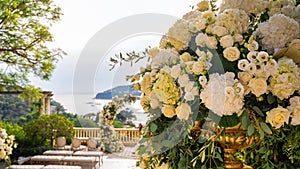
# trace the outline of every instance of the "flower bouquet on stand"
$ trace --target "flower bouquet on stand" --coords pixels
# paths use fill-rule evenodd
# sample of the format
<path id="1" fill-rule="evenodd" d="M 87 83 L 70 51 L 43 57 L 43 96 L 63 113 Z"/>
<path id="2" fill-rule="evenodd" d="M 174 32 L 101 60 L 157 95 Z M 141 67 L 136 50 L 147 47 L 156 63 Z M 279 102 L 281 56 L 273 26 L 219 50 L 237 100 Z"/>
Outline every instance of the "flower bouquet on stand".
<path id="1" fill-rule="evenodd" d="M 223 163 L 225 158 L 230 157 L 229 162 L 238 159 L 256 168 L 295 168 L 300 166 L 300 92 L 300 62 L 300 8 L 299 1 L 291 0 L 223 0 L 219 7 L 214 0 L 203 0 L 181 19 L 176 22 L 162 38 L 158 47 L 145 50 L 150 62 L 131 78 L 134 87 L 142 92 L 141 103 L 149 118 L 140 141 L 140 145 L 137 151 L 147 168 L 155 168 L 162 166 L 172 168 L 231 168 Z M 224 155 L 221 145 L 229 145 L 230 140 L 241 143 L 252 137 L 249 150 L 242 147 L 230 156 Z M 220 145 L 220 139 L 227 130 L 237 125 L 244 134 L 242 138 L 237 134 L 232 134 Z M 200 131 L 195 134 L 192 129 L 195 121 L 201 121 Z M 136 76 L 140 76 L 142 80 L 136 81 Z"/>
<path id="2" fill-rule="evenodd" d="M 0 160 L 4 160 L 5 164 L 9 166 L 11 165 L 10 157 L 9 157 L 12 153 L 14 147 L 15 149 L 17 145 L 18 144 L 14 143 L 14 137 L 13 135 L 9 135 L 7 134 L 5 129 L 0 128 Z"/>

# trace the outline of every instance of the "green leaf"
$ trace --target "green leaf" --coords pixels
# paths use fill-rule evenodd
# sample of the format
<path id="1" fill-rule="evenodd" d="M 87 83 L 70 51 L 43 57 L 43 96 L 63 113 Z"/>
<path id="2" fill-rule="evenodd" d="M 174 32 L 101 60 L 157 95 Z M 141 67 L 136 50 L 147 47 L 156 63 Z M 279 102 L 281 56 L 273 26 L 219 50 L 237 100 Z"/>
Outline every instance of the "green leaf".
<path id="1" fill-rule="evenodd" d="M 237 114 L 234 114 L 230 116 L 223 116 L 220 121 L 219 124 L 220 126 L 225 127 L 232 127 L 236 125 L 240 122 L 238 117 Z"/>
<path id="2" fill-rule="evenodd" d="M 151 132 L 155 132 L 157 129 L 158 128 L 156 124 L 155 123 L 151 123 L 150 128 Z"/>
<path id="3" fill-rule="evenodd" d="M 273 104 L 276 100 L 276 99 L 273 95 L 269 94 L 267 96 L 267 101 L 269 104 Z"/>
<path id="4" fill-rule="evenodd" d="M 264 115 L 264 113 L 256 106 L 254 106 L 253 109 L 257 114 L 263 117 Z"/>
<path id="5" fill-rule="evenodd" d="M 272 134 L 272 131 L 271 130 L 266 123 L 262 122 L 260 122 L 260 127 L 261 125 L 262 130 L 268 134 Z"/>
<path id="6" fill-rule="evenodd" d="M 254 132 L 254 125 L 252 124 L 251 123 L 248 127 L 247 132 L 249 136 L 253 136 L 252 135 Z"/>
<path id="7" fill-rule="evenodd" d="M 243 129 L 247 129 L 250 124 L 249 110 L 248 112 L 248 110 L 244 110 L 244 112 L 241 119 L 242 127 Z"/>

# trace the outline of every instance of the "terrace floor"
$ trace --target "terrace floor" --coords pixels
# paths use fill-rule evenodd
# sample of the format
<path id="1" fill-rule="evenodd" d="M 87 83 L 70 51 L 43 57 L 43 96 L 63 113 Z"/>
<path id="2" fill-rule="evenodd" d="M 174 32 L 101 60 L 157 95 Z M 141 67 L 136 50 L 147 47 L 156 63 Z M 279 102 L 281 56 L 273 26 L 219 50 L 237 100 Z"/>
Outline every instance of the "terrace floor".
<path id="1" fill-rule="evenodd" d="M 123 152 L 119 153 L 106 154 L 104 157 L 104 161 L 102 167 L 99 169 L 139 169 L 139 167 L 136 167 L 136 163 L 137 161 L 134 151 L 135 153 L 135 147 L 133 146 L 126 146 Z"/>

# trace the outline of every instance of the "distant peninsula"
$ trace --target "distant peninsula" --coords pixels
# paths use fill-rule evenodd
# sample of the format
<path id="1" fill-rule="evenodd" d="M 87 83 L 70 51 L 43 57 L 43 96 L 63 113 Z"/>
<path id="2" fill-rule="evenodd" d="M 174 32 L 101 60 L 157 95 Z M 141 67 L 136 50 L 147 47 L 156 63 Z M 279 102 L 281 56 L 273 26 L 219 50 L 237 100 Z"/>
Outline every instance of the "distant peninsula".
<path id="1" fill-rule="evenodd" d="M 132 94 L 138 97 L 138 99 L 141 95 L 142 94 L 131 87 L 133 86 L 129 85 L 121 85 L 123 86 L 118 86 L 111 89 L 107 90 L 103 92 L 97 93 L 96 97 L 94 98 L 97 99 L 101 99 L 110 100 L 114 97 L 119 96 L 117 97 L 121 97 L 126 94 Z"/>

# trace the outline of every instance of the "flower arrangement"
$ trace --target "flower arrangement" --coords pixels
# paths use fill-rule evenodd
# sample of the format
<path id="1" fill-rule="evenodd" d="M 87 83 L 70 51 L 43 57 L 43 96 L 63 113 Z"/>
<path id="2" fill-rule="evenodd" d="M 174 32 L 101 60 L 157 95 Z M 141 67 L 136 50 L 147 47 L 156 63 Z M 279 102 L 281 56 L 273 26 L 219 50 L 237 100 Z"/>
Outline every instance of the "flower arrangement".
<path id="1" fill-rule="evenodd" d="M 17 145 L 18 144 L 14 143 L 14 135 L 9 135 L 7 134 L 5 129 L 0 128 L 0 159 L 5 160 L 8 164 L 9 166 L 10 164 L 10 159 L 9 157 L 12 153 L 14 147 L 15 149 Z"/>
<path id="2" fill-rule="evenodd" d="M 113 127 L 113 123 L 119 110 L 120 109 L 126 105 L 124 104 L 130 104 L 135 102 L 136 101 L 136 97 L 131 94 L 127 94 L 121 97 L 114 97 L 111 102 L 110 102 L 103 106 L 103 110 L 100 112 L 99 119 L 100 136 L 101 142 L 101 148 L 102 148 L 107 152 L 121 152 L 124 150 L 124 146 L 122 142 L 115 136 L 115 131 Z"/>
<path id="3" fill-rule="evenodd" d="M 169 168 L 221 167 L 222 153 L 215 141 L 214 129 L 222 127 L 231 127 L 240 123 L 249 136 L 256 135 L 261 141 L 248 151 L 244 151 L 243 157 L 245 161 L 250 162 L 257 168 L 294 167 L 300 167 L 300 128 L 300 67 L 300 8 L 299 1 L 291 0 L 223 0 L 218 10 L 214 1 L 202 0 L 192 11 L 186 14 L 174 24 L 162 38 L 158 47 L 151 48 L 146 50 L 150 59 L 149 64 L 132 77 L 133 86 L 142 92 L 141 104 L 150 117 L 144 129 L 144 134 L 137 153 L 147 160 L 149 169 L 168 164 Z M 202 121 L 200 134 L 194 134 L 190 132 L 195 120 Z M 142 81 L 135 81 L 135 76 L 142 76 Z M 284 141 L 284 135 L 291 140 Z M 262 158 L 254 158 L 254 154 Z M 280 146 L 267 146 L 276 144 Z"/>

